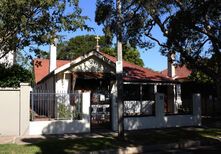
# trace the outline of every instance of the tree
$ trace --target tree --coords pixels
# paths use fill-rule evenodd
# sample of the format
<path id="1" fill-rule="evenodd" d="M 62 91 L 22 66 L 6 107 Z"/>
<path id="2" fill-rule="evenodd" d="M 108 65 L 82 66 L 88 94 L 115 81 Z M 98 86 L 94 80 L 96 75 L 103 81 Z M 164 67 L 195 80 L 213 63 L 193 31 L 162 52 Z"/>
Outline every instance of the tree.
<path id="1" fill-rule="evenodd" d="M 23 82 L 33 83 L 33 75 L 30 70 L 28 70 L 17 64 L 13 65 L 14 66 L 7 67 L 3 64 L 0 64 L 0 87 L 19 87 L 19 85 L 22 81 Z"/>
<path id="2" fill-rule="evenodd" d="M 140 54 L 138 50 L 137 49 L 127 45 L 128 46 L 123 46 L 123 58 L 124 60 L 135 64 L 143 67 L 144 65 L 143 61 L 140 57 Z"/>
<path id="3" fill-rule="evenodd" d="M 95 49 L 96 44 L 95 37 L 97 36 L 93 35 L 84 35 L 80 36 L 77 36 L 73 38 L 72 38 L 68 41 L 58 44 L 58 59 L 69 60 L 71 60 L 84 53 L 91 50 Z M 143 60 L 140 58 L 140 54 L 138 50 L 135 48 L 133 48 L 129 45 L 124 45 L 123 48 L 123 59 L 126 61 L 136 64 L 140 66 L 144 66 Z M 112 44 L 108 43 L 107 42 L 105 37 L 104 36 L 100 36 L 99 44 L 102 52 L 104 52 L 110 55 L 115 57 L 117 56 L 116 51 L 117 49 L 112 47 Z"/>
<path id="4" fill-rule="evenodd" d="M 162 47 L 161 52 L 166 55 L 173 53 L 177 53 L 176 59 L 178 63 L 187 65 L 186 66 L 190 69 L 201 72 L 210 77 L 217 84 L 217 93 L 219 101 L 221 102 L 221 24 L 221 1 L 217 0 L 192 0 L 188 1 L 184 0 L 167 0 L 163 1 L 157 0 L 148 1 L 144 0 L 131 0 L 127 1 L 124 1 L 122 5 L 123 19 L 122 23 L 123 25 L 123 41 L 128 42 L 134 46 L 146 47 L 147 48 L 152 47 L 154 43 Z M 96 18 L 97 24 L 104 24 L 104 32 L 110 39 L 116 31 L 116 24 L 117 22 L 115 12 L 114 2 L 111 0 L 98 0 L 97 3 Z M 153 29 L 157 27 L 161 30 L 164 39 L 161 39 L 153 34 Z"/>
<path id="5" fill-rule="evenodd" d="M 35 45 L 39 45 L 48 44 L 52 42 L 58 33 L 64 30 L 67 31 L 74 31 L 79 28 L 89 30 L 91 29 L 83 22 L 88 18 L 81 15 L 81 10 L 78 5 L 78 0 L 16 0 L 0 0 L 0 6 L 1 11 L 0 14 L 0 58 L 5 56 L 9 51 L 16 51 L 21 50 L 28 46 Z"/>
<path id="6" fill-rule="evenodd" d="M 193 81 L 198 82 L 196 83 L 208 84 L 212 85 L 214 83 L 212 79 L 210 79 L 212 78 L 199 71 L 195 71 L 193 72 L 192 72 L 190 76 L 188 78 Z"/>
<path id="7" fill-rule="evenodd" d="M 80 35 L 82 36 L 77 36 L 73 38 L 72 38 L 68 41 L 58 44 L 58 59 L 70 60 L 75 58 L 81 54 L 89 51 L 93 49 L 95 49 L 96 44 L 95 35 Z M 100 47 L 101 45 L 101 49 L 105 48 L 110 47 L 110 45 L 106 43 L 105 38 L 106 37 L 101 36 L 99 42 Z"/>

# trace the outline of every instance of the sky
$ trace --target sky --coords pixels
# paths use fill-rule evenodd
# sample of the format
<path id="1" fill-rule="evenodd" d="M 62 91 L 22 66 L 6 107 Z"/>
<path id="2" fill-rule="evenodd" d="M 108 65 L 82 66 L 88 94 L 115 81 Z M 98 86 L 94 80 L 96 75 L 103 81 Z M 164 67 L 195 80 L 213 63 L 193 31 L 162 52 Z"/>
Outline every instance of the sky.
<path id="1" fill-rule="evenodd" d="M 94 28 L 94 31 L 90 31 L 90 32 L 78 30 L 74 32 L 63 32 L 62 34 L 65 38 L 65 40 L 68 40 L 73 37 L 80 35 L 92 34 L 95 35 L 104 35 L 102 31 L 102 26 L 98 26 L 94 20 L 95 14 L 96 4 L 96 0 L 80 0 L 80 6 L 82 10 L 82 14 L 89 17 L 90 19 L 90 20 L 86 22 L 90 27 Z M 159 46 L 155 46 L 155 47 L 146 51 L 146 50 L 139 49 L 141 57 L 144 62 L 145 67 L 151 68 L 152 69 L 156 71 L 161 71 L 167 67 L 167 59 L 164 55 L 163 57 L 159 51 Z M 159 29 L 155 28 L 153 34 L 159 38 L 161 38 L 162 37 Z M 46 47 L 48 48 L 44 50 L 49 50 L 49 47 Z"/>

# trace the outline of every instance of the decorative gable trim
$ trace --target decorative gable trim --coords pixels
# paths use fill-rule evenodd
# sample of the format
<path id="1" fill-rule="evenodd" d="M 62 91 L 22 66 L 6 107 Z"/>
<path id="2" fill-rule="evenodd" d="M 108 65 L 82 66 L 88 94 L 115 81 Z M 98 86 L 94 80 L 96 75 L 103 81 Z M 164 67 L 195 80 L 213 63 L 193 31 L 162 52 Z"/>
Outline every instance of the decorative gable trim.
<path id="1" fill-rule="evenodd" d="M 94 56 L 103 61 L 107 62 L 107 64 L 108 64 L 114 68 L 115 68 L 115 64 L 111 61 L 96 51 L 92 51 L 79 57 L 69 63 L 66 64 L 58 68 L 54 71 L 54 74 L 56 74 L 65 70 L 73 66 L 76 66 L 80 64 L 81 63 L 83 62 L 81 61 L 87 61 L 85 60 L 89 59 Z"/>

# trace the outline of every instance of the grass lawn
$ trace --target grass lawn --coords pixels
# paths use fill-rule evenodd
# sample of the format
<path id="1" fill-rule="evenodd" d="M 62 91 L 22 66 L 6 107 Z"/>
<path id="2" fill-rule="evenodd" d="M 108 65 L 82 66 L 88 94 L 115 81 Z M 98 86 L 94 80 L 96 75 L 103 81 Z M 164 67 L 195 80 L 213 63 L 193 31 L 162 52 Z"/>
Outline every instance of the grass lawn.
<path id="1" fill-rule="evenodd" d="M 25 145 L 8 144 L 0 145 L 0 153 L 11 154 L 30 154 L 51 153 L 55 154 L 66 153 L 74 153 L 80 151 L 92 151 L 105 149 L 109 149 L 121 147 L 141 145 L 147 145 L 180 142 L 187 140 L 199 140 L 208 142 L 213 143 L 220 143 L 217 138 L 221 137 L 221 128 L 174 128 L 170 129 L 147 130 L 137 131 L 133 131 L 127 132 L 125 137 L 125 141 L 119 141 L 116 137 L 109 135 L 99 138 L 87 138 L 73 139 L 53 138 L 49 138 L 42 141 L 37 142 L 33 144 Z"/>
<path id="2" fill-rule="evenodd" d="M 80 151 L 93 151 L 102 149 L 106 149 L 115 148 L 118 146 L 118 142 L 116 140 L 109 138 L 106 137 L 102 138 L 92 138 L 72 139 L 66 139 L 60 140 L 62 139 L 48 139 L 44 141 L 41 141 L 37 143 L 28 145 L 22 145 L 10 144 L 0 145 L 0 153 L 19 154 L 29 154 L 48 153 L 54 154 L 67 153 L 74 153 Z"/>

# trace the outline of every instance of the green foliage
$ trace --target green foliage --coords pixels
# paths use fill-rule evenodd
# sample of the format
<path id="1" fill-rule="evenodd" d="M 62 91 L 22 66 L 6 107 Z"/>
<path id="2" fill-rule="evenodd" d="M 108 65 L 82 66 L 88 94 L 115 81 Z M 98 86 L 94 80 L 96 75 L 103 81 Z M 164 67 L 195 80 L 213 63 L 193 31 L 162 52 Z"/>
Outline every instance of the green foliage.
<path id="1" fill-rule="evenodd" d="M 165 55 L 176 52 L 177 53 L 176 60 L 179 64 L 184 64 L 190 69 L 199 71 L 206 75 L 219 85 L 217 90 L 221 102 L 221 38 L 221 29 L 220 31 L 221 23 L 221 0 L 190 0 L 192 1 L 180 0 L 175 1 L 167 0 L 164 1 L 160 0 L 154 0 L 150 1 L 146 0 L 130 0 L 128 1 L 121 1 L 122 5 L 122 13 L 121 17 L 123 41 L 125 43 L 129 42 L 133 46 L 139 46 L 143 48 L 148 48 L 152 47 L 153 43 L 157 44 L 162 47 L 161 52 Z M 97 3 L 96 17 L 95 19 L 98 24 L 104 25 L 104 31 L 108 38 L 112 38 L 116 33 L 117 22 L 115 5 L 113 0 L 98 0 Z M 153 32 L 158 28 L 161 32 L 162 36 L 157 35 Z M 105 11 L 105 8 L 110 8 Z"/>
<path id="2" fill-rule="evenodd" d="M 78 5 L 78 0 L 24 0 L 0 0 L 0 7 L 1 11 L 0 16 L 0 57 L 4 57 L 9 51 L 17 51 L 22 49 L 27 46 L 34 45 L 41 45 L 51 43 L 59 32 L 66 31 L 74 31 L 79 28 L 88 30 L 92 29 L 85 24 L 85 22 L 88 18 L 84 16 L 81 16 L 81 10 Z"/>
<path id="3" fill-rule="evenodd" d="M 33 79 L 33 77 L 32 73 L 28 70 L 19 65 L 14 65 L 10 67 L 6 67 L 4 64 L 0 64 L 0 87 L 19 87 L 19 85 L 21 82 L 25 82 L 32 83 Z"/>
<path id="4" fill-rule="evenodd" d="M 96 44 L 95 35 L 84 35 L 82 36 L 77 36 L 73 38 L 66 42 L 58 44 L 58 59 L 71 60 L 72 60 L 77 57 L 83 53 L 87 52 L 91 50 L 95 49 Z M 139 51 L 135 48 L 132 48 L 132 47 L 128 45 L 124 45 L 123 48 L 123 59 L 132 63 L 136 64 L 140 66 L 143 66 L 144 64 L 141 58 L 140 57 Z M 109 44 L 104 36 L 101 36 L 99 41 L 100 49 L 103 52 L 115 57 L 117 56 L 116 50 L 117 49 L 112 47 L 112 44 Z"/>
<path id="5" fill-rule="evenodd" d="M 144 65 L 143 61 L 140 57 L 140 55 L 139 51 L 135 48 L 134 48 L 129 45 L 124 45 L 123 48 L 123 58 L 124 60 L 132 63 L 143 67 Z M 117 57 L 117 51 L 116 53 L 117 49 L 116 48 L 108 47 L 102 49 L 103 52 L 115 57 Z"/>
<path id="6" fill-rule="evenodd" d="M 87 52 L 91 50 L 95 49 L 96 44 L 95 35 L 84 35 L 80 36 L 77 36 L 73 38 L 72 37 L 69 41 L 62 43 L 58 44 L 58 59 L 62 59 L 69 60 L 73 59 L 77 57 L 83 53 Z M 103 36 L 101 36 L 99 41 L 99 45 L 103 48 L 110 46 L 105 42 L 105 37 Z"/>
<path id="7" fill-rule="evenodd" d="M 135 64 L 143 67 L 144 65 L 143 61 L 140 57 L 140 55 L 139 51 L 135 48 L 130 47 L 126 46 L 124 46 L 123 49 L 123 58 L 124 60 Z"/>
<path id="8" fill-rule="evenodd" d="M 58 113 L 58 118 L 61 119 L 69 119 L 69 121 L 72 117 L 72 113 L 70 105 L 67 105 L 63 103 L 58 103 L 58 111 L 57 109 Z"/>
<path id="9" fill-rule="evenodd" d="M 121 30 L 122 36 L 122 42 L 123 44 L 127 44 L 129 43 L 132 47 L 136 47 L 138 45 L 141 47 L 145 47 L 147 48 L 152 47 L 153 44 L 149 42 L 143 42 L 142 39 L 145 31 L 144 26 L 146 26 L 148 22 L 150 22 L 149 18 L 144 8 L 138 4 L 142 3 L 141 0 L 123 1 L 121 0 L 122 5 L 122 13 L 120 23 L 121 21 L 122 29 L 121 27 L 122 31 Z M 104 25 L 104 29 L 103 30 L 105 34 L 105 35 L 109 41 L 115 36 L 113 35 L 117 35 L 117 18 L 116 13 L 115 2 L 112 0 L 97 0 L 97 6 L 95 20 L 100 26 L 100 24 Z"/>
<path id="10" fill-rule="evenodd" d="M 214 82 L 211 77 L 210 77 L 203 73 L 199 71 L 195 71 L 197 72 L 192 72 L 189 78 L 190 80 L 195 81 L 201 83 L 210 83 L 208 84 L 214 83 Z"/>
<path id="11" fill-rule="evenodd" d="M 35 52 L 35 57 L 45 59 L 49 59 L 49 53 L 46 51 L 44 51 L 40 49 L 36 49 Z"/>

